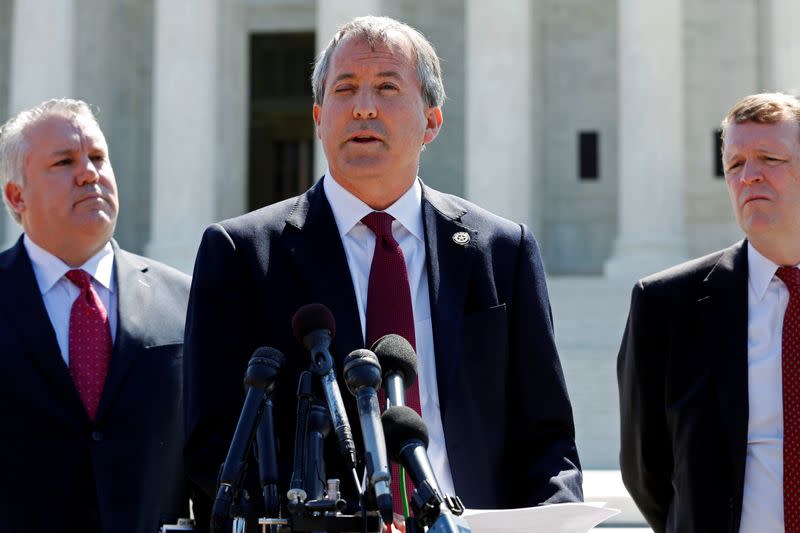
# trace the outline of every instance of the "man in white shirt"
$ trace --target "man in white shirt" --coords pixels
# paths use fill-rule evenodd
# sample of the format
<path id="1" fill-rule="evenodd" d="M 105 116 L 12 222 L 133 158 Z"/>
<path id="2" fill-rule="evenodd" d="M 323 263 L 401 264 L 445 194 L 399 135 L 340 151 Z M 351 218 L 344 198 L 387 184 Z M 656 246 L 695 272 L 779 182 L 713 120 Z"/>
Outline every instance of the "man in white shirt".
<path id="1" fill-rule="evenodd" d="M 800 286 L 797 266 L 800 262 L 800 100 L 786 94 L 759 94 L 746 97 L 734 105 L 722 122 L 724 147 L 722 156 L 727 187 L 736 217 L 747 239 L 729 248 L 640 280 L 634 288 L 629 318 L 618 359 L 622 443 L 620 460 L 624 482 L 654 531 L 767 533 L 800 530 L 800 462 L 800 417 L 798 400 L 800 353 L 795 336 L 800 330 Z"/>
<path id="2" fill-rule="evenodd" d="M 429 451 L 434 472 L 444 492 L 460 496 L 467 507 L 511 507 L 580 500 L 582 495 L 571 408 L 555 346 L 544 274 L 536 242 L 526 227 L 500 218 L 464 200 L 429 188 L 417 178 L 421 150 L 440 132 L 444 94 L 438 57 L 428 41 L 415 29 L 386 17 L 362 17 L 345 24 L 318 58 L 312 79 L 315 97 L 313 116 L 330 167 L 323 179 L 304 194 L 208 228 L 198 251 L 186 331 L 187 468 L 210 500 L 215 493 L 215 480 L 242 405 L 240 381 L 251 353 L 261 344 L 279 348 L 288 358 L 274 396 L 283 492 L 291 474 L 297 373 L 309 366 L 308 356 L 291 335 L 290 318 L 304 304 L 318 301 L 331 309 L 337 322 L 332 349 L 338 372 L 350 351 L 371 345 L 377 320 L 385 332 L 404 333 L 418 351 L 420 413 L 431 435 Z M 350 475 L 343 469 L 334 444 L 327 457 L 327 477 L 340 477 L 347 500 L 356 504 Z M 353 397 L 344 392 L 358 448 L 362 449 Z M 387 288 L 376 282 L 376 271 L 398 274 Z M 258 488 L 252 477 L 246 484 L 251 494 Z M 377 298 L 372 288 L 384 289 Z"/>
<path id="3" fill-rule="evenodd" d="M 14 246 L 0 254 L 0 405 L 0 529 L 5 532 L 81 531 L 91 533 L 154 533 L 160 525 L 188 515 L 188 500 L 182 463 L 181 390 L 182 335 L 190 278 L 171 268 L 124 251 L 112 239 L 118 212 L 117 189 L 106 140 L 88 105 L 80 100 L 49 100 L 9 119 L 0 130 L 0 177 L 5 203 L 24 233 Z"/>

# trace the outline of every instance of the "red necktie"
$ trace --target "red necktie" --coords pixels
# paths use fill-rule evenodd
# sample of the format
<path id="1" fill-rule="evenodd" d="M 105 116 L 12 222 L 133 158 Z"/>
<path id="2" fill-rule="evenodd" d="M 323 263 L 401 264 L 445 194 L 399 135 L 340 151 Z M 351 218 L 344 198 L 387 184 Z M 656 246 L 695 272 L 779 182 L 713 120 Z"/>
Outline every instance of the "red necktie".
<path id="1" fill-rule="evenodd" d="M 776 274 L 785 284 L 789 291 L 789 300 L 784 317 L 782 337 L 782 390 L 784 431 L 783 446 L 783 454 L 784 464 L 783 468 L 784 510 L 785 532 L 800 532 L 800 413 L 796 412 L 800 404 L 800 271 L 796 268 L 780 267 Z"/>
<path id="2" fill-rule="evenodd" d="M 386 212 L 373 212 L 363 218 L 362 222 L 373 231 L 376 237 L 375 247 L 369 276 L 366 315 L 366 339 L 368 348 L 380 337 L 392 333 L 404 336 L 416 350 L 414 320 L 408 274 L 403 253 L 392 233 L 391 228 L 393 217 Z M 391 487 L 395 514 L 403 514 L 402 502 L 405 498 L 401 495 L 399 469 L 396 464 L 392 464 L 392 476 Z M 421 414 L 419 390 L 416 380 L 405 392 L 405 404 Z M 380 402 L 385 405 L 385 397 L 381 390 Z M 410 490 L 411 482 L 407 475 L 406 487 Z"/>
<path id="3" fill-rule="evenodd" d="M 112 342 L 108 314 L 91 283 L 91 276 L 83 270 L 75 269 L 66 273 L 66 277 L 80 289 L 80 293 L 74 302 L 71 309 L 69 329 L 69 364 L 70 372 L 90 419 L 95 420 L 107 373 L 112 350 Z"/>

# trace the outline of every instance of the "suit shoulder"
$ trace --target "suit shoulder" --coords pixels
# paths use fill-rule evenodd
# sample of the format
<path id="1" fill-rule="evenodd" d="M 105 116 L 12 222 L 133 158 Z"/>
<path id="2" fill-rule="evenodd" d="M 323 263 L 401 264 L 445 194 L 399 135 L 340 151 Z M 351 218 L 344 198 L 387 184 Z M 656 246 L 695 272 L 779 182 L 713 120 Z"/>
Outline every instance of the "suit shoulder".
<path id="1" fill-rule="evenodd" d="M 263 236 L 264 232 L 280 232 L 284 228 L 286 221 L 298 202 L 299 197 L 296 196 L 255 210 L 238 216 L 221 221 L 217 225 L 222 227 L 228 235 L 234 238 L 245 238 L 249 236 L 258 234 Z"/>
<path id="2" fill-rule="evenodd" d="M 470 201 L 455 195 L 445 193 L 426 187 L 426 196 L 435 209 L 447 216 L 460 219 L 466 225 L 475 229 L 481 234 L 506 237 L 518 241 L 521 235 L 522 229 L 521 224 L 510 220 L 494 213 Z"/>
<path id="3" fill-rule="evenodd" d="M 644 289 L 658 290 L 662 288 L 672 290 L 702 282 L 716 266 L 724 255 L 740 253 L 743 241 L 728 248 L 716 251 L 671 267 L 643 278 L 636 284 Z"/>
<path id="4" fill-rule="evenodd" d="M 120 248 L 116 252 L 138 268 L 146 269 L 149 275 L 162 278 L 167 284 L 188 288 L 191 282 L 191 277 L 187 274 L 171 266 L 156 260 L 140 255 L 136 254 Z"/>

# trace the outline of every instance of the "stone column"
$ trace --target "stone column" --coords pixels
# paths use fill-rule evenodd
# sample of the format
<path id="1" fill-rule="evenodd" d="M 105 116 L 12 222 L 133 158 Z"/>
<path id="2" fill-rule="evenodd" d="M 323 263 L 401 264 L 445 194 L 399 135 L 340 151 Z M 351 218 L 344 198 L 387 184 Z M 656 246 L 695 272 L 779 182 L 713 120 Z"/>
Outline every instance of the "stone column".
<path id="1" fill-rule="evenodd" d="M 619 7 L 619 169 L 619 228 L 613 254 L 604 267 L 607 276 L 631 281 L 685 260 L 687 256 L 684 215 L 685 208 L 684 183 L 684 134 L 682 19 L 681 0 L 619 0 Z"/>
<path id="2" fill-rule="evenodd" d="M 8 112 L 9 116 L 50 98 L 65 97 L 74 97 L 74 63 L 75 0 L 16 0 L 13 6 L 9 82 L 9 99 Z M 4 211 L 2 218 L 2 244 L 9 245 L 20 235 L 21 227 Z"/>
<path id="3" fill-rule="evenodd" d="M 191 272 L 198 244 L 205 226 L 214 221 L 216 213 L 216 178 L 217 158 L 226 156 L 219 152 L 217 109 L 218 103 L 217 57 L 218 51 L 217 0 L 157 0 L 155 10 L 155 43 L 153 103 L 151 233 L 146 254 L 186 272 Z"/>
<path id="4" fill-rule="evenodd" d="M 533 73 L 539 39 L 531 4 L 528 0 L 512 0 L 495 4 L 478 0 L 466 0 L 465 70 L 466 84 L 466 115 L 465 119 L 466 165 L 465 195 L 489 210 L 518 222 L 526 223 L 536 234 L 540 231 L 541 212 L 535 200 L 543 196 L 538 127 L 541 121 L 533 116 L 535 110 L 540 109 L 542 96 L 541 77 Z"/>
<path id="5" fill-rule="evenodd" d="M 772 85 L 763 89 L 767 90 L 792 93 L 796 94 L 800 93 L 800 38 L 797 34 L 797 29 L 800 22 L 800 4 L 794 0 L 771 0 L 767 16 L 770 29 L 767 33 L 769 50 L 767 50 L 771 66 L 771 77 Z"/>
<path id="6" fill-rule="evenodd" d="M 326 47 L 340 26 L 355 17 L 381 14 L 381 0 L 342 0 L 338 1 L 324 0 L 316 0 L 316 51 L 318 55 Z M 319 179 L 325 172 L 327 168 L 327 163 L 321 142 L 315 136 L 314 153 L 314 180 Z"/>

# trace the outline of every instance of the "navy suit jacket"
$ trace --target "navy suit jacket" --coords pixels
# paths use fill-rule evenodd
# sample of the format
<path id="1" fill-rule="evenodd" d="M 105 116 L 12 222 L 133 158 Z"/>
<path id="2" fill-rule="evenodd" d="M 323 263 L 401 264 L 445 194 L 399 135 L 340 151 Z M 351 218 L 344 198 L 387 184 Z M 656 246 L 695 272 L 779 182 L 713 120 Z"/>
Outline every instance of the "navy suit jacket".
<path id="1" fill-rule="evenodd" d="M 574 440 L 572 413 L 553 337 L 550 308 L 538 249 L 532 235 L 524 228 L 460 199 L 423 186 L 422 204 L 441 417 L 456 491 L 468 507 L 508 507 L 581 500 L 581 475 Z M 299 306 L 319 301 L 333 311 L 337 325 L 332 351 L 358 449 L 362 449 L 355 402 L 341 381 L 342 360 L 353 350 L 364 347 L 356 300 L 342 242 L 321 182 L 302 195 L 207 228 L 197 256 L 187 319 L 185 383 L 187 418 L 186 458 L 190 476 L 213 498 L 216 478 L 234 430 L 243 401 L 242 380 L 249 357 L 257 347 L 267 345 L 279 349 L 288 357 L 273 397 L 283 484 L 279 491 L 285 495 L 291 471 L 298 373 L 308 367 L 308 356 L 292 336 L 290 321 Z M 335 438 L 331 440 L 327 477 L 339 477 L 350 496 L 349 477 L 337 469 Z M 467 232 L 471 239 L 464 245 L 452 240 L 456 232 Z"/>
<path id="2" fill-rule="evenodd" d="M 56 531 L 90 531 L 99 522 L 104 533 L 156 533 L 161 521 L 172 522 L 189 514 L 182 466 L 181 381 L 183 328 L 190 278 L 168 267 L 119 249 L 113 241 L 118 305 L 117 331 L 109 370 L 95 423 L 89 420 L 62 356 L 27 254 L 21 240 L 0 255 L 0 393 L 0 524 L 3 533 L 40 533 Z"/>
<path id="3" fill-rule="evenodd" d="M 623 480 L 634 500 L 655 532 L 738 532 L 740 523 L 747 444 L 748 408 L 748 278 L 747 247 L 742 241 L 732 247 L 645 278 L 634 287 L 629 317 L 618 359 L 618 371 L 621 417 L 621 443 L 620 462 Z"/>

